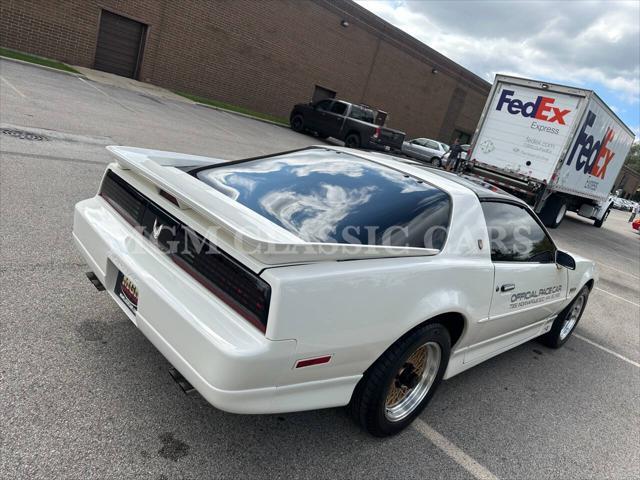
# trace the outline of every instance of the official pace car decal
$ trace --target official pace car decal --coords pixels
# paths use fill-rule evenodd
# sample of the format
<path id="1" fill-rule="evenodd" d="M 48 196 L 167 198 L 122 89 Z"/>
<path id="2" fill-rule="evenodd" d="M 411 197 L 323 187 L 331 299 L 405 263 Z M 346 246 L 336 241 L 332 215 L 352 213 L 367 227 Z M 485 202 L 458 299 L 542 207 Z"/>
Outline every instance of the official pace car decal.
<path id="1" fill-rule="evenodd" d="M 545 288 L 541 288 L 538 290 L 532 290 L 521 292 L 511 294 L 509 308 L 513 309 L 525 307 L 539 303 L 543 303 L 560 297 L 562 292 L 563 287 L 562 284 Z"/>

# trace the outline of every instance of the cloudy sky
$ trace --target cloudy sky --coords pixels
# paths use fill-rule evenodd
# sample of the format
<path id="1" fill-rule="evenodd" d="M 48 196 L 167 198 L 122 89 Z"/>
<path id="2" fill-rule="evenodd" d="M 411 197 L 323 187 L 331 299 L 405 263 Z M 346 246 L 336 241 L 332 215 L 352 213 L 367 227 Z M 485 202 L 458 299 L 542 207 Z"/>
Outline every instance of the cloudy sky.
<path id="1" fill-rule="evenodd" d="M 640 0 L 618 1 L 607 0 L 597 1 L 565 0 L 550 1 L 515 0 L 355 0 L 359 4 L 490 82 L 497 72 L 594 89 L 635 132 L 640 137 Z"/>

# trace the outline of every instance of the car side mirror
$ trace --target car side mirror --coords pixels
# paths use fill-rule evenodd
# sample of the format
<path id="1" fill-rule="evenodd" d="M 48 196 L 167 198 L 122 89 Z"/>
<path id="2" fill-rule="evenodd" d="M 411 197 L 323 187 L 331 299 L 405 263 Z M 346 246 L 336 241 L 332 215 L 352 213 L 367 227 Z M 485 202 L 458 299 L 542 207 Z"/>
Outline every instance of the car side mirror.
<path id="1" fill-rule="evenodd" d="M 569 254 L 561 250 L 557 250 L 555 257 L 555 263 L 559 266 L 564 267 L 570 270 L 575 270 L 576 266 L 575 259 Z"/>

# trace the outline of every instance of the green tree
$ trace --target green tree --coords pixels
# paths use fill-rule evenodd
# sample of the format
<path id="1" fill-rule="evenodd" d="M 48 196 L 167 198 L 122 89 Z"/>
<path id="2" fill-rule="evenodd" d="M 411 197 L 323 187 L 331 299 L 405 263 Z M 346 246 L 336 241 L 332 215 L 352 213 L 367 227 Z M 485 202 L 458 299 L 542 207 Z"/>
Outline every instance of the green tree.
<path id="1" fill-rule="evenodd" d="M 640 173 L 640 142 L 637 141 L 632 144 L 630 151 L 625 160 L 625 164 L 636 172 Z"/>

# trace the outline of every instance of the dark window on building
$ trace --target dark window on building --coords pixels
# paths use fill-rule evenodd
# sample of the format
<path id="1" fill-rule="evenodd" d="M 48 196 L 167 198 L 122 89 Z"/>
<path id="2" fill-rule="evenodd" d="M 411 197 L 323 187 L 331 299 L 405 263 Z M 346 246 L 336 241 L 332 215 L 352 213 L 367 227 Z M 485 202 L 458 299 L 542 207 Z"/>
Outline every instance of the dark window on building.
<path id="1" fill-rule="evenodd" d="M 312 102 L 316 102 L 325 99 L 333 99 L 336 95 L 335 91 L 316 85 L 315 86 L 312 98 Z"/>
<path id="2" fill-rule="evenodd" d="M 454 132 L 453 136 L 453 140 L 458 139 L 459 139 L 460 144 L 469 144 L 471 140 L 471 134 L 456 129 Z"/>
<path id="3" fill-rule="evenodd" d="M 484 215 L 490 239 L 492 260 L 496 262 L 528 262 L 549 263 L 555 260 L 555 248 L 553 242 L 527 209 L 523 207 L 507 203 L 486 201 L 482 203 Z"/>
<path id="4" fill-rule="evenodd" d="M 334 102 L 331 108 L 331 112 L 340 115 L 344 115 L 346 112 L 347 108 L 347 104 L 337 101 L 335 102 Z"/>
<path id="5" fill-rule="evenodd" d="M 375 115 L 374 111 L 368 108 L 357 105 L 353 105 L 349 116 L 352 118 L 370 123 L 374 123 Z"/>

